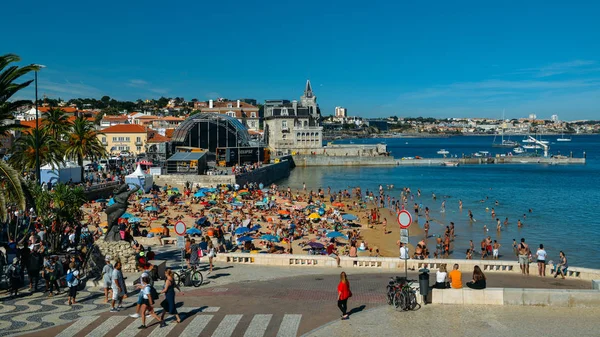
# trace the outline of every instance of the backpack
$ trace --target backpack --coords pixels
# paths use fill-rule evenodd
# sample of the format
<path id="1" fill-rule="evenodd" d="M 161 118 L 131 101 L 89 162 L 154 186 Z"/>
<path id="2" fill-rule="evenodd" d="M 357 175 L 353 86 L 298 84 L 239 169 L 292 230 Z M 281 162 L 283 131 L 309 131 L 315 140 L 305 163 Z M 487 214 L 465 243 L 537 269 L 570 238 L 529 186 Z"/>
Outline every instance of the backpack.
<path id="1" fill-rule="evenodd" d="M 150 289 L 150 294 L 152 298 L 153 302 L 154 301 L 158 300 L 159 296 L 157 291 L 156 290 L 153 286 L 149 285 Z"/>
<path id="2" fill-rule="evenodd" d="M 74 270 L 69 269 L 68 274 L 67 272 L 66 279 L 67 283 L 73 283 L 73 282 L 75 278 L 73 271 Z"/>

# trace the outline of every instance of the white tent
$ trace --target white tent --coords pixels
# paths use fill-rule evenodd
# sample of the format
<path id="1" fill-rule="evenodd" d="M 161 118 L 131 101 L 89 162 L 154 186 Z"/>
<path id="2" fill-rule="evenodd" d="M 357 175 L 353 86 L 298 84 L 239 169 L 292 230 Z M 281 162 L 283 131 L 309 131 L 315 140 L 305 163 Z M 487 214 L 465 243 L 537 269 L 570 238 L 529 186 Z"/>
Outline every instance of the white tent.
<path id="1" fill-rule="evenodd" d="M 136 170 L 130 174 L 125 177 L 125 182 L 131 186 L 135 185 L 139 185 L 146 193 L 149 192 L 153 184 L 153 179 L 152 175 L 144 173 L 139 164 L 138 163 Z"/>
<path id="2" fill-rule="evenodd" d="M 46 183 L 50 181 L 53 185 L 59 183 L 67 183 L 70 181 L 74 183 L 78 183 L 81 182 L 82 167 L 73 162 L 66 161 L 57 167 L 48 164 L 40 168 L 40 172 L 41 182 Z"/>

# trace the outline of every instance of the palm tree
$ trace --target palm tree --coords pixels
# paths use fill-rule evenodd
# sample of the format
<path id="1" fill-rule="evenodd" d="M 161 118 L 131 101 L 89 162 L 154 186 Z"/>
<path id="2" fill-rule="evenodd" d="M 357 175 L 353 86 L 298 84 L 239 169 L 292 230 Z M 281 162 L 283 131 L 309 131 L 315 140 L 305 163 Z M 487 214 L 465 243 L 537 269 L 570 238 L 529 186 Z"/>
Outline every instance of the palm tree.
<path id="1" fill-rule="evenodd" d="M 39 149 L 40 167 L 49 164 L 57 168 L 64 160 L 64 155 L 63 146 L 53 138 L 47 129 L 39 129 L 31 129 L 31 133 L 23 134 L 17 140 L 11 150 L 11 156 L 8 162 L 14 167 L 18 167 L 23 171 L 33 171 L 36 167 L 36 133 L 39 138 Z"/>
<path id="2" fill-rule="evenodd" d="M 21 61 L 19 57 L 13 54 L 0 55 L 0 136 L 8 136 L 12 130 L 16 130 L 23 129 L 23 127 L 12 122 L 14 118 L 13 112 L 19 107 L 24 105 L 26 101 L 18 100 L 8 102 L 17 92 L 31 84 L 33 80 L 29 80 L 21 83 L 16 83 L 22 77 L 33 71 L 39 70 L 39 67 L 32 65 L 21 67 L 10 64 Z M 15 202 L 19 209 L 23 210 L 26 206 L 23 181 L 19 175 L 19 173 L 3 161 L 0 161 L 0 221 L 6 221 L 7 217 L 7 202 Z"/>
<path id="3" fill-rule="evenodd" d="M 50 134 L 54 139 L 58 141 L 62 141 L 65 135 L 67 135 L 71 127 L 71 123 L 69 121 L 67 116 L 62 109 L 58 108 L 53 108 L 43 114 L 44 122 L 43 120 L 44 127 L 48 130 Z"/>
<path id="4" fill-rule="evenodd" d="M 97 137 L 103 133 L 96 131 L 93 122 L 90 121 L 79 115 L 74 122 L 71 131 L 67 140 L 66 155 L 70 158 L 76 159 L 79 166 L 83 166 L 83 161 L 85 157 L 93 159 L 104 157 L 106 154 L 106 150 Z M 83 169 L 82 171 L 82 182 L 83 180 Z"/>

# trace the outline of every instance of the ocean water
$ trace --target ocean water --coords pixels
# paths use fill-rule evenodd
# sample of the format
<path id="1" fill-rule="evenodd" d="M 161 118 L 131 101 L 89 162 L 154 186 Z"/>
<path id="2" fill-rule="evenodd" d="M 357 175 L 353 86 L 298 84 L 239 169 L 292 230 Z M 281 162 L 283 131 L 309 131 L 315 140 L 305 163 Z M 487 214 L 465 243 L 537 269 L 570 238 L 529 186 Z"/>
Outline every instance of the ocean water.
<path id="1" fill-rule="evenodd" d="M 415 201 L 409 201 L 409 211 L 415 202 L 431 208 L 430 214 L 436 224 L 431 225 L 431 234 L 441 234 L 450 221 L 455 221 L 456 237 L 453 257 L 464 258 L 469 240 L 473 240 L 477 249 L 482 238 L 489 235 L 501 243 L 500 255 L 507 259 L 512 259 L 512 239 L 525 238 L 535 252 L 540 243 L 544 245 L 550 260 L 558 261 L 558 251 L 563 250 L 569 259 L 569 265 L 596 268 L 600 268 L 600 218 L 600 136 L 574 136 L 572 142 L 556 142 L 557 135 L 543 137 L 550 141 L 550 152 L 581 157 L 585 150 L 587 161 L 586 165 L 550 165 L 528 164 L 466 165 L 455 167 L 430 166 L 410 167 L 331 167 L 295 168 L 288 179 L 281 181 L 279 185 L 300 188 L 305 181 L 308 189 L 326 188 L 330 186 L 333 191 L 359 186 L 364 190 L 376 190 L 380 184 L 384 185 L 393 184 L 392 195 L 398 197 L 402 187 L 410 187 L 415 194 Z M 367 144 L 385 142 L 394 157 L 399 158 L 411 156 L 442 157 L 435 152 L 443 148 L 459 156 L 480 151 L 489 151 L 491 155 L 508 151 L 491 147 L 493 137 L 483 136 L 472 137 L 365 139 L 344 140 L 343 143 Z M 502 223 L 507 216 L 510 223 L 499 234 L 496 230 L 496 222 L 485 209 L 494 208 Z M 446 199 L 446 213 L 440 213 L 441 201 Z M 476 222 L 470 223 L 467 210 L 472 210 Z M 458 204 L 459 198 L 463 203 L 463 212 L 459 211 Z M 519 219 L 525 224 L 521 229 L 516 226 Z M 423 193 L 420 198 L 416 197 L 417 188 Z M 432 200 L 432 193 L 436 193 L 437 201 Z M 483 228 L 484 224 L 489 228 L 487 233 Z M 426 221 L 420 219 L 420 227 Z M 512 137 L 519 141 L 523 137 Z"/>

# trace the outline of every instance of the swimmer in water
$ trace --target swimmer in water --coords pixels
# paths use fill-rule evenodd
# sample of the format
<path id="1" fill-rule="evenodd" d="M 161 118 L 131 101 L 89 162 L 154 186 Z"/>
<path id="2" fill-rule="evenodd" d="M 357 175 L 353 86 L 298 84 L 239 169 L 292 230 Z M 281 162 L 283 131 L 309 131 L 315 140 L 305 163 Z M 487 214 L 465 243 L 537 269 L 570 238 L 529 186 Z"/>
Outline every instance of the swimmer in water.
<path id="1" fill-rule="evenodd" d="M 504 226 L 508 225 L 508 217 L 506 217 L 504 222 Z"/>
<path id="2" fill-rule="evenodd" d="M 499 219 L 500 218 L 496 218 L 497 224 L 497 231 L 501 231 L 501 223 Z"/>
<path id="3" fill-rule="evenodd" d="M 462 210 L 463 204 L 462 206 L 462 201 L 463 200 L 459 199 L 459 209 Z"/>
<path id="4" fill-rule="evenodd" d="M 522 224 L 521 220 L 518 220 L 518 227 L 521 228 L 523 224 Z"/>
<path id="5" fill-rule="evenodd" d="M 495 204 L 497 207 L 499 204 L 499 203 L 496 199 Z"/>

